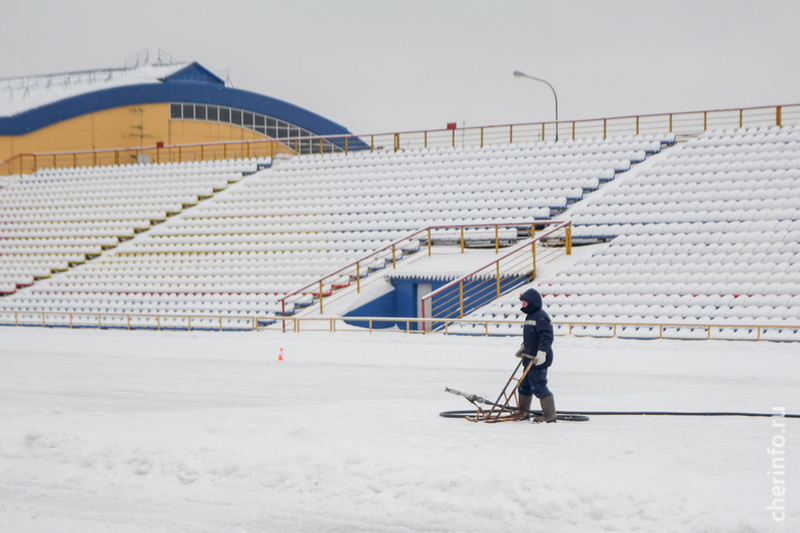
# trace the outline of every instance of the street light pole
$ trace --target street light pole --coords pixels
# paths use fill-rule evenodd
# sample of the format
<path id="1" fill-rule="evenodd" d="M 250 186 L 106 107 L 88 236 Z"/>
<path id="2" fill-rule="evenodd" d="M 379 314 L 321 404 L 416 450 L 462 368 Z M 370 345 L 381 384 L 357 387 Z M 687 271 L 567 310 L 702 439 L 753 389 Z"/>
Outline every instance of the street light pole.
<path id="1" fill-rule="evenodd" d="M 553 93 L 555 101 L 555 117 L 556 137 L 556 141 L 558 141 L 558 101 L 556 92 L 552 85 L 548 82 L 546 80 L 530 76 L 520 71 L 514 71 L 513 76 L 519 78 L 526 78 L 530 79 L 544 83 L 548 85 Z"/>

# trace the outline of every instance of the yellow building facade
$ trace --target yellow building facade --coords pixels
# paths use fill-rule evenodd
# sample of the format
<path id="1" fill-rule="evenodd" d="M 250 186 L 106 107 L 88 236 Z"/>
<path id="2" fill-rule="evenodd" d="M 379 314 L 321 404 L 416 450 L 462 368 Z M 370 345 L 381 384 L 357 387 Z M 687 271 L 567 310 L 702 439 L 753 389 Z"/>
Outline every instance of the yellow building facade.
<path id="1" fill-rule="evenodd" d="M 128 106 L 100 111 L 66 120 L 24 135 L 0 137 L 0 160 L 9 159 L 18 154 L 42 154 L 46 153 L 105 150 L 156 146 L 159 142 L 165 145 L 176 145 L 223 142 L 228 141 L 262 141 L 270 138 L 265 135 L 236 125 L 196 120 L 171 120 L 169 111 L 170 103 L 160 103 Z M 289 152 L 286 148 L 277 150 Z"/>
<path id="2" fill-rule="evenodd" d="M 16 100 L 0 104 L 0 161 L 6 161 L 4 174 L 34 170 L 50 166 L 106 164 L 122 164 L 145 160 L 156 162 L 181 160 L 268 156 L 277 153 L 300 153 L 342 151 L 346 141 L 318 139 L 323 136 L 350 136 L 349 132 L 338 124 L 292 104 L 266 96 L 226 86 L 224 81 L 196 63 L 177 63 L 168 65 L 147 65 L 133 69 L 110 69 L 23 78 L 15 94 L 24 94 Z"/>

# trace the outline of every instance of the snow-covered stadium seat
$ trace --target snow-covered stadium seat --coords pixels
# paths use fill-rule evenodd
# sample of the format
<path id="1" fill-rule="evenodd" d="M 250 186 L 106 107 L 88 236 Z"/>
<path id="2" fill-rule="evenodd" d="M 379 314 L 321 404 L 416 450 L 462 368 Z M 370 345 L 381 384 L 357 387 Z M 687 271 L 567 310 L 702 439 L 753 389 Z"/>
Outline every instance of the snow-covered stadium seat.
<path id="1" fill-rule="evenodd" d="M 198 164 L 129 165 L 121 166 L 44 169 L 9 182 L 0 192 L 0 281 L 20 287 L 33 283 L 30 278 L 46 278 L 53 272 L 67 269 L 71 264 L 82 263 L 89 257 L 100 255 L 103 249 L 110 248 L 189 206 L 195 205 L 241 179 L 245 170 L 255 170 L 260 162 L 234 163 L 227 161 Z M 7 273 L 23 277 L 12 279 Z"/>
<path id="2" fill-rule="evenodd" d="M 609 239 L 611 243 L 539 286 L 555 320 L 595 322 L 676 324 L 675 328 L 665 332 L 648 326 L 628 326 L 626 335 L 641 337 L 659 335 L 707 338 L 709 330 L 695 325 L 728 326 L 711 330 L 712 337 L 758 338 L 759 330 L 751 328 L 734 329 L 729 326 L 769 326 L 759 334 L 764 338 L 800 340 L 800 238 L 800 127 L 771 128 L 707 133 L 663 154 L 647 169 L 623 175 L 601 197 L 591 198 L 572 207 L 567 216 L 574 222 L 573 237 L 586 240 Z M 487 316 L 506 302 L 500 301 L 474 313 L 474 317 Z M 603 335 L 597 327 L 585 325 L 579 333 Z"/>
<path id="3" fill-rule="evenodd" d="M 27 180 L 39 187 L 22 192 L 43 206 L 59 201 L 68 192 L 75 198 L 63 228 L 30 226 L 30 232 L 45 230 L 48 239 L 84 238 L 129 239 L 136 230 L 149 228 L 113 250 L 102 251 L 100 247 L 116 245 L 111 241 L 80 241 L 83 246 L 94 245 L 99 257 L 0 301 L 0 309 L 40 312 L 73 308 L 88 312 L 195 314 L 236 311 L 244 315 L 276 315 L 279 298 L 422 227 L 447 224 L 524 223 L 551 218 L 647 156 L 662 150 L 662 140 L 650 137 L 635 138 L 388 152 L 312 155 L 277 161 L 271 168 L 242 177 L 250 169 L 227 165 L 148 165 L 133 173 L 129 167 L 43 171 Z M 83 188 L 73 194 L 63 184 L 78 181 Z M 103 211 L 106 197 L 115 201 L 113 213 Z M 350 282 L 347 278 L 323 288 L 323 293 Z M 369 271 L 384 267 L 385 257 L 368 266 Z M 155 218 L 136 218 L 146 207 Z M 91 226 L 83 217 L 98 209 Z M 401 252 L 406 253 L 420 247 L 417 240 Z M 288 307 L 307 304 L 307 299 L 299 299 Z M 250 302 L 238 307 L 230 302 Z"/>

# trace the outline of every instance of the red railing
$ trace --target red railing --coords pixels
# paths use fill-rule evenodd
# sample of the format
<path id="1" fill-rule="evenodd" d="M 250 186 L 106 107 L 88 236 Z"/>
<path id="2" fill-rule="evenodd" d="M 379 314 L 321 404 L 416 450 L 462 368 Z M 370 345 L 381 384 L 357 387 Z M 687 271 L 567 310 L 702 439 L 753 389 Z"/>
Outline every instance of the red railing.
<path id="1" fill-rule="evenodd" d="M 800 124 L 800 104 L 624 116 L 566 121 L 498 125 L 453 129 L 439 129 L 359 135 L 347 135 L 235 141 L 159 146 L 131 147 L 115 149 L 18 154 L 0 163 L 0 175 L 22 175 L 43 168 L 53 168 L 135 163 L 143 160 L 142 156 L 147 156 L 147 160 L 158 163 L 213 160 L 271 156 L 280 153 L 290 154 L 386 150 L 397 150 L 440 147 L 475 146 L 554 140 L 558 129 L 559 139 L 608 138 L 617 136 L 673 133 L 679 136 L 692 137 L 709 130 L 750 127 L 779 126 Z"/>
<path id="2" fill-rule="evenodd" d="M 318 293 L 310 293 L 319 295 L 320 313 L 323 313 L 323 303 L 325 282 L 329 280 L 336 279 L 340 277 L 355 267 L 356 271 L 355 276 L 357 285 L 357 289 L 360 293 L 361 264 L 371 260 L 390 249 L 392 250 L 392 255 L 393 269 L 396 265 L 396 250 L 403 242 L 409 242 L 426 230 L 421 230 L 411 234 L 365 256 L 356 261 L 320 278 L 293 292 L 286 295 L 280 299 L 282 316 L 286 316 L 286 303 L 287 299 L 304 294 L 309 294 L 309 289 L 315 288 L 319 289 Z"/>

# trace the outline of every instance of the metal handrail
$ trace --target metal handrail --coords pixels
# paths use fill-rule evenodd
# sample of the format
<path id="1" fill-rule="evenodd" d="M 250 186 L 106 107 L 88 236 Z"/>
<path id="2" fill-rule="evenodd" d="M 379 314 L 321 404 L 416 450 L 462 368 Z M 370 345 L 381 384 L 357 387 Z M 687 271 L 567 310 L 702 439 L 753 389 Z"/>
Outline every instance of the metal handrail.
<path id="1" fill-rule="evenodd" d="M 359 259 L 354 262 L 342 267 L 331 273 L 323 276 L 301 288 L 296 290 L 280 299 L 282 316 L 286 317 L 286 310 L 285 305 L 287 299 L 305 293 L 309 288 L 320 286 L 320 295 L 321 313 L 322 311 L 322 289 L 324 282 L 330 278 L 340 276 L 344 272 L 354 267 L 359 268 L 361 263 L 370 259 L 390 249 L 393 251 L 393 268 L 396 263 L 395 255 L 397 246 L 403 242 L 411 240 L 416 236 L 426 231 L 426 228 L 412 233 Z M 358 285 L 360 283 L 360 271 L 356 277 Z"/>
<path id="2" fill-rule="evenodd" d="M 375 139 L 383 139 L 397 151 L 403 149 L 403 140 L 407 142 L 409 148 L 427 148 L 434 145 L 455 146 L 460 142 L 483 147 L 488 141 L 487 135 L 496 135 L 499 140 L 496 144 L 512 143 L 519 140 L 536 141 L 547 140 L 551 132 L 571 127 L 571 139 L 625 135 L 639 135 L 646 131 L 650 133 L 673 133 L 683 135 L 696 135 L 714 127 L 740 128 L 750 124 L 769 125 L 800 124 L 800 104 L 779 105 L 619 116 L 602 118 L 508 124 L 460 128 L 461 138 L 457 139 L 456 130 L 445 129 L 415 130 L 358 135 L 350 134 L 251 140 L 130 147 L 109 149 L 17 154 L 0 163 L 0 174 L 23 174 L 25 168 L 23 158 L 32 158 L 31 169 L 46 168 L 47 159 L 72 156 L 72 166 L 77 167 L 79 155 L 93 155 L 93 164 L 98 164 L 98 155 L 113 153 L 152 153 L 159 160 L 160 149 L 171 155 L 177 150 L 178 162 L 182 162 L 184 152 L 192 154 L 184 160 L 189 161 L 219 159 L 215 149 L 211 158 L 206 152 L 217 147 L 223 147 L 223 159 L 227 158 L 224 150 L 226 146 L 239 147 L 243 152 L 242 157 L 250 157 L 251 147 L 269 145 L 271 154 L 276 153 L 275 142 L 283 146 L 282 151 L 298 154 L 291 146 L 309 142 L 319 145 L 322 154 L 324 142 L 334 143 L 342 152 L 373 150 L 387 147 L 376 146 Z M 18 163 L 18 171 L 12 171 L 11 166 Z M 692 117 L 691 125 L 685 121 Z M 351 149 L 350 143 L 356 143 Z"/>
<path id="3" fill-rule="evenodd" d="M 50 322 L 50 327 L 93 327 L 86 324 L 74 324 L 74 317 L 97 317 L 97 329 L 107 328 L 112 326 L 103 326 L 103 318 L 126 318 L 126 329 L 131 330 L 131 318 L 156 318 L 156 330 L 162 330 L 161 322 L 165 319 L 187 319 L 187 331 L 192 331 L 191 319 L 218 320 L 220 325 L 218 329 L 223 330 L 223 320 L 246 320 L 250 322 L 250 329 L 257 331 L 259 327 L 259 321 L 276 322 L 275 317 L 261 317 L 249 315 L 206 315 L 180 314 L 122 313 L 113 313 L 66 311 L 22 311 L 0 310 L 0 315 L 13 313 L 15 317 L 15 326 L 29 326 L 40 325 L 48 328 L 47 316 L 54 316 L 69 317 L 69 325 Z M 19 316 L 41 316 L 40 323 L 25 322 L 20 324 Z M 132 328 L 136 329 L 150 329 L 148 328 Z"/>
<path id="4" fill-rule="evenodd" d="M 357 288 L 360 293 L 360 264 L 373 258 L 378 255 L 391 249 L 393 268 L 396 268 L 396 248 L 407 241 L 410 241 L 422 234 L 427 234 L 428 255 L 431 256 L 431 232 L 435 230 L 462 229 L 461 239 L 462 253 L 465 245 L 464 229 L 471 228 L 525 227 L 539 225 L 562 224 L 556 221 L 535 221 L 533 222 L 509 223 L 482 223 L 429 226 L 411 233 L 349 264 L 321 277 L 305 286 L 286 295 L 280 299 L 282 316 L 286 316 L 286 300 L 299 294 L 305 294 L 308 289 L 320 287 L 320 313 L 323 313 L 322 294 L 325 281 L 334 278 L 355 267 Z M 499 249 L 496 238 L 495 250 L 497 254 Z"/>
<path id="5" fill-rule="evenodd" d="M 482 272 L 496 265 L 496 273 L 499 293 L 500 275 L 500 262 L 509 258 L 543 241 L 563 229 L 566 234 L 565 251 L 567 255 L 571 255 L 571 240 L 570 235 L 571 221 L 564 222 L 556 221 L 549 221 L 541 224 L 555 226 L 545 233 L 533 237 L 531 241 L 524 244 L 512 250 L 506 254 L 474 271 L 452 281 L 433 291 L 421 299 L 422 317 L 426 318 L 426 311 L 427 307 L 435 297 L 458 285 L 462 284 Z M 461 311 L 460 315 L 463 316 L 463 301 L 458 303 Z M 536 260 L 535 253 L 534 252 L 533 269 L 535 276 Z"/>
<path id="6" fill-rule="evenodd" d="M 567 326 L 567 333 L 561 333 L 556 329 L 555 334 L 559 336 L 573 335 L 573 330 L 577 326 L 604 326 L 612 328 L 611 337 L 619 336 L 619 329 L 625 327 L 659 328 L 658 338 L 679 340 L 684 339 L 699 339 L 695 336 L 665 336 L 664 329 L 678 328 L 707 329 L 705 340 L 773 340 L 763 338 L 762 331 L 773 330 L 800 330 L 800 324 L 783 326 L 747 324 L 695 324 L 678 322 L 668 323 L 649 323 L 598 321 L 553 321 L 553 326 Z M 522 335 L 522 328 L 516 333 L 493 333 L 489 331 L 489 325 L 524 325 L 524 320 L 441 318 L 397 317 L 349 317 L 286 317 L 285 320 L 293 322 L 292 332 L 301 333 L 300 323 L 328 323 L 327 331 L 334 332 L 340 331 L 335 324 L 342 322 L 360 322 L 369 323 L 367 328 L 354 326 L 346 331 L 362 331 L 371 333 L 376 330 L 387 332 L 388 328 L 374 328 L 375 323 L 405 324 L 405 329 L 400 329 L 407 333 L 419 333 L 411 328 L 412 324 L 427 323 L 425 324 L 444 323 L 446 328 L 439 330 L 427 330 L 450 335 L 449 326 L 456 324 L 475 325 L 484 325 L 482 336 L 498 335 L 507 336 Z M 756 330 L 756 339 L 731 339 L 714 337 L 712 333 L 714 329 L 726 330 L 737 329 Z M 478 333 L 459 331 L 451 334 L 467 335 L 477 335 Z M 780 339 L 780 341 L 800 342 L 800 339 Z M 597 335 L 603 337 L 607 335 Z"/>
<path id="7" fill-rule="evenodd" d="M 262 140 L 238 140 L 197 143 L 114 148 L 92 150 L 60 151 L 33 153 L 20 153 L 0 162 L 0 174 L 11 175 L 17 174 L 22 175 L 25 170 L 25 159 L 33 160 L 30 166 L 32 172 L 44 168 L 77 168 L 81 166 L 96 166 L 103 162 L 101 156 L 114 154 L 113 164 L 122 165 L 120 155 L 127 153 L 138 155 L 142 154 L 155 153 L 155 164 L 162 163 L 159 156 L 163 151 L 170 154 L 175 150 L 179 151 L 178 162 L 184 162 L 182 155 L 185 150 L 200 149 L 201 157 L 199 161 L 205 161 L 223 159 L 229 159 L 227 147 L 234 146 L 231 159 L 251 158 L 251 145 L 269 146 L 268 156 L 272 157 L 281 151 L 275 149 L 276 144 L 282 144 L 280 140 L 272 139 Z M 205 151 L 217 148 L 222 148 L 222 158 L 217 157 L 217 151 L 212 152 L 214 157 L 205 158 Z M 91 165 L 79 165 L 79 156 L 92 156 Z M 59 158 L 63 158 L 69 156 L 72 165 L 58 165 Z M 10 167 L 16 162 L 18 171 L 12 171 Z M 317 139 L 328 139 L 322 138 L 303 137 L 302 140 Z M 187 159 L 186 162 L 198 160 L 197 158 Z M 252 155 L 258 155 L 256 151 L 252 151 Z M 46 165 L 52 160 L 52 166 Z"/>
<path id="8" fill-rule="evenodd" d="M 547 221 L 540 224 L 558 225 L 544 234 L 535 236 L 532 242 L 527 242 L 495 260 L 472 272 L 452 281 L 427 295 L 425 298 L 429 298 L 439 293 L 444 291 L 460 282 L 476 275 L 482 271 L 517 253 L 522 250 L 528 248 L 533 242 L 537 242 L 542 240 L 559 230 L 567 227 L 571 227 L 571 222 Z"/>
<path id="9" fill-rule="evenodd" d="M 95 327 L 99 329 L 116 327 L 111 325 L 103 325 L 102 319 L 108 317 L 126 317 L 126 329 L 151 329 L 142 327 L 130 327 L 130 318 L 157 318 L 157 329 L 161 330 L 161 320 L 169 318 L 187 319 L 187 332 L 192 330 L 191 319 L 240 320 L 248 320 L 250 324 L 249 331 L 271 331 L 269 326 L 259 327 L 259 322 L 268 321 L 274 324 L 281 320 L 294 322 L 293 332 L 301 332 L 300 323 L 329 322 L 329 331 L 338 332 L 336 324 L 342 322 L 368 322 L 369 328 L 354 327 L 346 331 L 363 331 L 374 332 L 374 323 L 406 323 L 405 333 L 415 333 L 410 324 L 427 323 L 444 323 L 446 327 L 438 332 L 450 335 L 449 326 L 459 324 L 484 326 L 483 336 L 494 335 L 489 330 L 489 325 L 523 325 L 524 321 L 520 320 L 441 318 L 399 317 L 297 317 L 194 315 L 187 314 L 177 315 L 70 312 L 41 311 L 4 311 L 0 314 L 15 314 L 15 326 L 33 326 L 48 327 L 45 315 L 94 316 L 98 319 L 95 325 L 70 323 L 69 327 Z M 763 332 L 770 330 L 800 330 L 800 325 L 714 324 L 677 322 L 663 323 L 616 322 L 610 321 L 553 321 L 553 326 L 567 326 L 567 333 L 561 333 L 556 329 L 555 334 L 561 336 L 572 335 L 576 326 L 603 326 L 612 328 L 611 337 L 619 336 L 619 329 L 625 327 L 659 328 L 659 339 L 699 339 L 695 336 L 691 337 L 664 336 L 664 329 L 679 328 L 707 329 L 706 340 L 749 340 L 766 341 L 773 340 L 763 338 Z M 718 339 L 711 334 L 714 329 L 724 330 L 735 329 L 756 330 L 756 339 Z M 42 315 L 42 322 L 36 323 L 19 321 L 19 315 Z M 511 336 L 521 335 L 522 327 L 518 333 L 501 333 L 498 335 Z M 800 342 L 800 339 L 778 339 L 782 342 Z M 458 331 L 453 334 L 474 335 L 478 333 Z M 65 327 L 65 325 L 51 323 L 49 327 Z M 174 325 L 166 329 L 175 329 Z M 284 326 L 281 331 L 287 332 Z M 220 326 L 220 331 L 225 328 Z"/>

